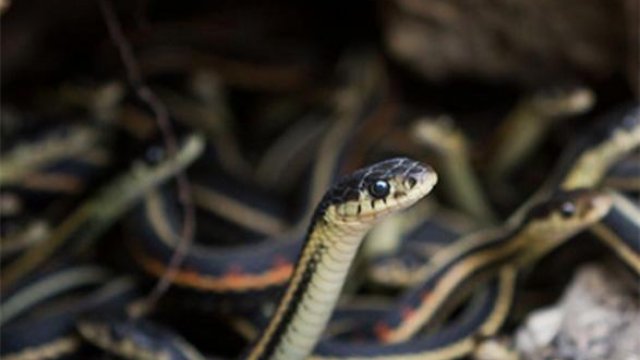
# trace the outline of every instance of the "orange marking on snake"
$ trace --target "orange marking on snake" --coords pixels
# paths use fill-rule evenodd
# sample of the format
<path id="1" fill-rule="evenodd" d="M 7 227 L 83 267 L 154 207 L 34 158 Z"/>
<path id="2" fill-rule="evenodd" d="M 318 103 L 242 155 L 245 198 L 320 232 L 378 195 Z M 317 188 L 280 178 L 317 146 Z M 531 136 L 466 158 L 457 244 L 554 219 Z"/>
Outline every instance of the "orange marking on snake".
<path id="1" fill-rule="evenodd" d="M 374 328 L 374 331 L 377 337 L 381 340 L 385 340 L 387 339 L 389 335 L 391 330 L 389 326 L 387 324 L 383 323 L 377 323 Z"/>
<path id="2" fill-rule="evenodd" d="M 243 271 L 241 266 L 237 265 L 231 265 L 229 268 L 229 269 L 225 275 L 225 277 L 231 278 L 242 277 L 244 272 Z"/>
<path id="3" fill-rule="evenodd" d="M 175 273 L 172 283 L 181 286 L 210 291 L 221 292 L 236 292 L 263 289 L 272 286 L 284 285 L 289 279 L 293 271 L 293 264 L 289 263 L 284 263 L 278 266 L 275 266 L 262 273 L 256 274 L 252 274 L 233 271 L 221 276 L 214 276 L 200 273 L 194 270 L 182 268 Z M 167 271 L 166 264 L 139 251 L 133 251 L 138 262 L 146 272 L 157 277 L 161 276 Z"/>
<path id="4" fill-rule="evenodd" d="M 275 257 L 274 262 L 274 266 L 277 267 L 285 266 L 289 266 L 294 265 L 284 257 L 279 255 Z"/>
<path id="5" fill-rule="evenodd" d="M 401 315 L 403 320 L 406 320 L 415 314 L 415 310 L 412 308 L 408 306 L 404 306 L 401 311 Z"/>

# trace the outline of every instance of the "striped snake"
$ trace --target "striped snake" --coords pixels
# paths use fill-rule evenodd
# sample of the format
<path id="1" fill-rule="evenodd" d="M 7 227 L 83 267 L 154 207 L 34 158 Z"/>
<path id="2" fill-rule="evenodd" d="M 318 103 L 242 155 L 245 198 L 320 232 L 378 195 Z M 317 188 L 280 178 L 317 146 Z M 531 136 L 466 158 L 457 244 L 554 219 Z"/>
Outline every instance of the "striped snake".
<path id="1" fill-rule="evenodd" d="M 410 206 L 430 192 L 437 180 L 436 174 L 429 168 L 404 158 L 396 158 L 378 163 L 358 171 L 340 181 L 327 192 L 317 207 L 305 241 L 304 246 L 290 282 L 269 325 L 247 355 L 246 359 L 303 359 L 310 354 L 319 338 L 330 316 L 344 282 L 351 263 L 364 236 L 373 225 L 389 214 Z"/>

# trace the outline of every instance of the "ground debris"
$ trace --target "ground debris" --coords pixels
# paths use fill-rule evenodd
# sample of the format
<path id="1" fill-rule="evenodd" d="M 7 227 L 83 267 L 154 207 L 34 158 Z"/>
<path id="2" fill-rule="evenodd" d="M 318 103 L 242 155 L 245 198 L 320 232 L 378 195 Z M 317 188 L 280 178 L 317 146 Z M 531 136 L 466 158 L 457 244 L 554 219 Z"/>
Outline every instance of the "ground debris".
<path id="1" fill-rule="evenodd" d="M 553 307 L 537 311 L 531 314 L 524 325 L 517 331 L 516 340 L 518 350 L 522 353 L 524 359 L 570 359 L 593 360 L 597 359 L 624 360 L 640 359 L 640 308 L 637 295 L 619 276 L 603 266 L 589 265 L 580 269 L 560 302 Z"/>

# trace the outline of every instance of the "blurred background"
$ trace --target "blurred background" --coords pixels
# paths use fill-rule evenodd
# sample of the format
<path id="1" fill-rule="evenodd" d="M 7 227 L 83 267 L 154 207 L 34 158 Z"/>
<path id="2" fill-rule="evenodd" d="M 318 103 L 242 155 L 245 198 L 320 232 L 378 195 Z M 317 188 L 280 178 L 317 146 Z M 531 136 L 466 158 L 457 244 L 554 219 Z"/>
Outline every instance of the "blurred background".
<path id="1" fill-rule="evenodd" d="M 422 264 L 437 251 L 461 235 L 504 224 L 533 193 L 570 164 L 562 161 L 584 134 L 598 134 L 600 124 L 616 117 L 621 107 L 638 106 L 639 1 L 635 0 L 511 0 L 247 1 L 16 1 L 1 0 L 1 163 L 0 192 L 3 310 L 11 316 L 4 324 L 3 354 L 17 353 L 32 345 L 19 328 L 53 328 L 42 317 L 22 318 L 32 305 L 7 309 L 6 300 L 53 274 L 91 264 L 105 274 L 80 281 L 70 296 L 63 290 L 33 301 L 44 309 L 53 297 L 58 305 L 85 303 L 86 296 L 116 278 L 135 279 L 125 302 L 151 295 L 143 313 L 176 332 L 207 354 L 236 356 L 247 342 L 237 319 L 267 318 L 294 264 L 300 244 L 261 252 L 266 241 L 284 235 L 295 238 L 307 226 L 313 206 L 336 177 L 390 156 L 410 156 L 433 165 L 441 177 L 433 196 L 411 217 L 382 226 L 371 238 L 392 240 L 366 243 L 366 260 L 395 256 L 404 236 L 429 221 L 426 231 L 437 241 L 420 247 L 420 257 L 402 260 L 408 268 Z M 543 266 L 547 271 L 530 278 L 528 300 L 503 333 L 511 336 L 528 311 L 558 299 L 578 265 L 601 257 L 603 248 L 594 241 L 577 252 L 572 248 Z M 390 301 L 403 289 L 381 266 L 382 279 L 369 274 L 347 286 L 347 294 L 379 295 Z M 160 250 L 152 223 L 155 216 L 184 241 Z M 241 276 L 264 269 L 275 269 L 267 284 L 246 290 L 260 296 L 246 297 Z M 222 290 L 200 288 L 199 273 L 221 278 Z M 74 334 L 79 313 L 73 313 L 61 333 Z M 219 254 L 225 261 L 190 258 L 208 252 Z M 211 329 L 218 339 L 211 343 L 200 329 Z M 179 267 L 188 275 L 165 275 Z M 96 356 L 96 348 L 78 356 Z M 131 255 L 141 249 L 152 255 Z"/>

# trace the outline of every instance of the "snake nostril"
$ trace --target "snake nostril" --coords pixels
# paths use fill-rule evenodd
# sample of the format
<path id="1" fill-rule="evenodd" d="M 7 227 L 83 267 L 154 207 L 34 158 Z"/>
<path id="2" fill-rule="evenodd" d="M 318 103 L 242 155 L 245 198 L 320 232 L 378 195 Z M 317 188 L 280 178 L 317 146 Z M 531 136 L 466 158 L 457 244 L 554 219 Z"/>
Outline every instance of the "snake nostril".
<path id="1" fill-rule="evenodd" d="M 406 186 L 410 189 L 411 189 L 416 185 L 417 181 L 414 177 L 409 177 L 406 181 Z"/>

